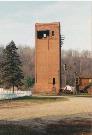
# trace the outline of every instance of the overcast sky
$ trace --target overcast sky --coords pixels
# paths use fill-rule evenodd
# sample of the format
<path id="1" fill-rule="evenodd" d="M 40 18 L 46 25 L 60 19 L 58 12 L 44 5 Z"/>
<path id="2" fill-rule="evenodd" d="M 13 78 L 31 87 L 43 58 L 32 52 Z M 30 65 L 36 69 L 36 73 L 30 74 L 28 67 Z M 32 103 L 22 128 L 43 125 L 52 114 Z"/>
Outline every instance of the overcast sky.
<path id="1" fill-rule="evenodd" d="M 34 32 L 35 34 L 35 23 L 40 22 L 60 22 L 61 24 L 61 34 L 65 36 L 65 39 L 63 47 L 65 49 L 85 49 L 92 50 L 92 2 L 58 2 L 60 1 L 54 2 L 30 2 L 32 1 L 26 2 L 1 2 L 0 0 L 0 44 L 4 44 L 4 45 L 8 43 L 12 40 L 14 40 L 17 46 L 18 45 L 20 44 L 27 45 L 34 47 L 35 45 Z"/>

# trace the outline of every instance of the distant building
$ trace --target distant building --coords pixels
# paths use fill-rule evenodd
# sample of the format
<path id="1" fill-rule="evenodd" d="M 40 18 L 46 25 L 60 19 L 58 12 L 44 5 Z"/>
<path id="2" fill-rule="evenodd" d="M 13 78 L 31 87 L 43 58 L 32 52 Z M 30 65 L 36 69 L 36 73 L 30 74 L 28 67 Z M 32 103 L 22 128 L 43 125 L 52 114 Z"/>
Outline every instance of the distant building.
<path id="1" fill-rule="evenodd" d="M 61 87 L 61 53 L 60 36 L 60 23 L 56 22 L 58 23 L 36 23 L 35 28 L 35 92 L 38 93 L 44 93 L 52 94 L 54 91 L 57 95 L 58 94 Z"/>
<path id="2" fill-rule="evenodd" d="M 80 80 L 79 84 L 81 89 L 92 83 L 92 76 L 80 76 L 79 79 Z"/>
<path id="3" fill-rule="evenodd" d="M 84 92 L 88 92 L 91 96 L 92 94 L 92 76 L 80 76 L 79 79 L 79 85 L 80 91 L 83 90 Z"/>

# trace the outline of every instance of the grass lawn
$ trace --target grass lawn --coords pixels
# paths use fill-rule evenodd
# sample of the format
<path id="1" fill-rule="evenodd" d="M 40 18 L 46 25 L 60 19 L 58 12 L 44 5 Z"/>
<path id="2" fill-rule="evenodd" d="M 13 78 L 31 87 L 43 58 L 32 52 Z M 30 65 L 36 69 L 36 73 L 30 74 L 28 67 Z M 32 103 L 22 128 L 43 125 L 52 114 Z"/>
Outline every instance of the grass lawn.
<path id="1" fill-rule="evenodd" d="M 26 100 L 37 101 L 41 100 L 39 101 L 56 101 L 60 100 L 64 101 L 65 100 L 69 100 L 67 98 L 58 96 L 30 96 L 32 97 L 24 96 L 26 97 L 21 97 L 15 100 Z"/>
<path id="2" fill-rule="evenodd" d="M 74 95 L 72 94 L 64 94 L 63 92 L 62 96 L 66 96 L 75 97 L 87 97 L 92 98 L 92 95 L 90 95 L 87 93 L 82 93 Z"/>
<path id="3" fill-rule="evenodd" d="M 25 101 L 26 102 L 38 103 L 51 102 L 62 101 L 66 101 L 69 99 L 67 97 L 53 96 L 23 96 L 25 97 L 14 98 L 16 99 L 12 99 L 8 100 L 10 99 L 5 100 L 1 100 L 0 102 L 3 102 L 1 103 L 9 101 L 14 102 L 14 101 L 17 102 L 21 101 L 21 102 Z"/>
<path id="4" fill-rule="evenodd" d="M 92 109 L 91 98 L 83 96 L 84 97 L 79 97 L 75 96 L 71 95 L 73 96 L 38 96 L 26 97 L 22 97 L 17 99 L 0 101 L 0 135 L 91 135 L 91 126 L 92 126 L 91 122 L 92 114 L 91 115 Z M 67 117 L 68 115 L 69 117 L 69 118 Z"/>

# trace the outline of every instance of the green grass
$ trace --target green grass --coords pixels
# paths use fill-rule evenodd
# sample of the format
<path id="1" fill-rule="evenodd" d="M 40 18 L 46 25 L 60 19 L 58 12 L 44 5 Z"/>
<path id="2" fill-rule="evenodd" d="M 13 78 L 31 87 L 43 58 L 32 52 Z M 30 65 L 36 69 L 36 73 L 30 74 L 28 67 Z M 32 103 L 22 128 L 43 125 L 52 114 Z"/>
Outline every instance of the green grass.
<path id="1" fill-rule="evenodd" d="M 11 99 L 15 101 L 15 100 L 20 101 L 20 100 L 24 101 L 22 100 L 27 101 L 47 101 L 45 102 L 50 101 L 65 101 L 69 99 L 65 97 L 53 97 L 45 96 L 47 97 L 43 96 L 34 96 L 28 97 L 30 96 L 24 96 L 26 97 L 15 98 L 17 99 Z"/>
<path id="2" fill-rule="evenodd" d="M 21 97 L 13 99 L 8 100 L 10 99 L 2 100 L 0 102 L 4 103 L 2 102 L 13 102 L 11 101 L 18 102 L 25 102 L 36 103 L 40 103 L 51 102 L 64 101 L 70 100 L 66 97 L 55 97 L 45 96 L 47 97 L 43 96 L 24 96 L 26 97 Z"/>
<path id="3" fill-rule="evenodd" d="M 92 95 L 87 94 L 83 93 L 83 94 L 74 95 L 77 97 L 87 97 L 91 98 L 92 96 Z"/>
<path id="4" fill-rule="evenodd" d="M 87 93 L 82 93 L 74 95 L 72 94 L 64 94 L 63 92 L 62 96 L 66 96 L 67 98 L 67 96 L 74 97 L 87 97 L 91 98 L 92 96 L 92 95 L 90 95 Z"/>

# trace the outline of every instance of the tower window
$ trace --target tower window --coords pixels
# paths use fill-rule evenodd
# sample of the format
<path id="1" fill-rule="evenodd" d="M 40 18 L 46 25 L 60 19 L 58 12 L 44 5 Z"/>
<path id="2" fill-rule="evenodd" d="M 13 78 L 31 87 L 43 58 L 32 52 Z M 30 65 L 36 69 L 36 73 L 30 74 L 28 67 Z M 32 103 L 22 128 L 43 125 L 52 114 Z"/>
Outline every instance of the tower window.
<path id="1" fill-rule="evenodd" d="M 55 78 L 53 78 L 53 85 L 55 85 Z"/>
<path id="2" fill-rule="evenodd" d="M 37 37 L 38 39 L 47 38 L 45 37 L 49 36 L 49 30 L 44 30 L 40 31 L 37 31 Z"/>
<path id="3" fill-rule="evenodd" d="M 52 36 L 56 35 L 55 34 L 53 30 L 52 32 Z"/>

